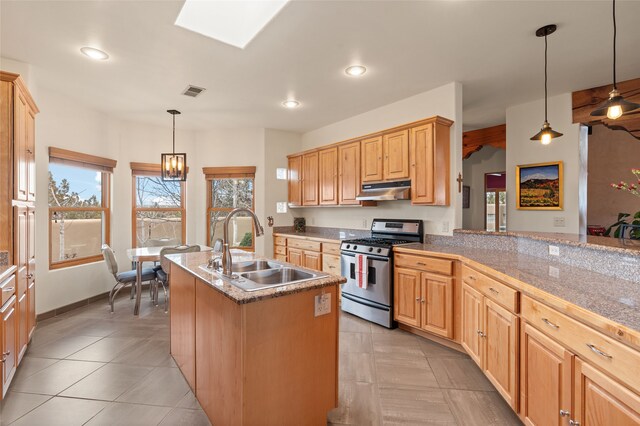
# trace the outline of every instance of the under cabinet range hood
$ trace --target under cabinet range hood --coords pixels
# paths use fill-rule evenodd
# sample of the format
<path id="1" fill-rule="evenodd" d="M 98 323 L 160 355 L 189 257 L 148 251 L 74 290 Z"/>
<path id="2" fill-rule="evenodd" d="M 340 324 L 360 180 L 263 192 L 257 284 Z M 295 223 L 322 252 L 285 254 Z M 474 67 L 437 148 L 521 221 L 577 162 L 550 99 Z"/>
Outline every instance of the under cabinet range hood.
<path id="1" fill-rule="evenodd" d="M 405 180 L 401 181 L 372 183 L 366 183 L 362 185 L 360 194 L 356 198 L 357 200 L 364 201 L 381 201 L 402 200 L 406 200 L 410 199 L 411 184 L 411 180 Z"/>

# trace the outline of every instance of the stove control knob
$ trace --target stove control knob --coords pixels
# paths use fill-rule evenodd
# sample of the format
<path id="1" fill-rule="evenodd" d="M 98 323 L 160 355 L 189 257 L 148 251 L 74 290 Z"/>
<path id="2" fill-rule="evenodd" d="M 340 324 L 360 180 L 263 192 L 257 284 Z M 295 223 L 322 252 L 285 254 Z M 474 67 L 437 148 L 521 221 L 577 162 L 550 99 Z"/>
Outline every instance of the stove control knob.
<path id="1" fill-rule="evenodd" d="M 373 251 L 373 247 L 369 247 L 368 251 L 371 252 Z"/>
<path id="2" fill-rule="evenodd" d="M 357 250 L 358 246 L 354 246 L 353 249 L 356 250 Z"/>
<path id="3" fill-rule="evenodd" d="M 350 248 L 350 244 L 347 244 L 346 247 L 346 249 L 349 249 Z"/>
<path id="4" fill-rule="evenodd" d="M 380 249 L 379 247 L 377 250 L 378 253 L 381 253 L 382 251 L 381 247 Z"/>

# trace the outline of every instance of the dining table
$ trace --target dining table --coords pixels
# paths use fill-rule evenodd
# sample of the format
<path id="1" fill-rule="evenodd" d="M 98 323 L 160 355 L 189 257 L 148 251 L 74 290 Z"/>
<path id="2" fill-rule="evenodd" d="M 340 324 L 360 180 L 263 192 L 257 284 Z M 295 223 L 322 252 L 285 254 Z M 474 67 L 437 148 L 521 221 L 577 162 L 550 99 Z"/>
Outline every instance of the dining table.
<path id="1" fill-rule="evenodd" d="M 142 291 L 142 265 L 146 262 L 160 262 L 160 253 L 164 246 L 154 246 L 152 247 L 140 247 L 127 249 L 127 255 L 131 261 L 135 264 L 136 270 L 136 299 L 134 309 L 134 315 L 139 315 Z M 213 251 L 211 247 L 200 245 L 200 251 Z M 176 247 L 174 246 L 165 246 L 168 247 Z"/>

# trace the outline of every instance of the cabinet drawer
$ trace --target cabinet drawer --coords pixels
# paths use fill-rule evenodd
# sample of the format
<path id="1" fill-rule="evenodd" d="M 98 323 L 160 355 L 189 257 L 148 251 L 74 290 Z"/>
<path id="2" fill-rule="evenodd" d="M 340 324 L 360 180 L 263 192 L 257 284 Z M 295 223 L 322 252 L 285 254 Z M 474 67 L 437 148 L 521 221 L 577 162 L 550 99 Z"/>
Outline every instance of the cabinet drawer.
<path id="1" fill-rule="evenodd" d="M 336 275 L 341 275 L 341 269 L 340 256 L 333 255 L 329 254 L 323 254 L 322 259 L 322 271 L 328 273 Z"/>
<path id="2" fill-rule="evenodd" d="M 275 246 L 274 249 L 275 254 L 279 254 L 284 255 L 286 256 L 287 250 L 287 248 L 283 246 Z"/>
<path id="3" fill-rule="evenodd" d="M 640 391 L 640 352 L 628 347 L 601 333 L 545 305 L 526 296 L 522 296 L 522 316 L 526 321 L 557 340 L 581 358 L 588 361 L 632 388 L 637 392 Z"/>
<path id="4" fill-rule="evenodd" d="M 463 264 L 462 269 L 462 278 L 464 282 L 473 287 L 489 298 L 515 313 L 518 313 L 518 291 L 495 280 Z"/>
<path id="5" fill-rule="evenodd" d="M 449 260 L 403 254 L 397 253 L 399 254 L 395 254 L 395 266 L 414 269 L 442 274 L 451 276 L 453 273 L 453 261 Z"/>
<path id="6" fill-rule="evenodd" d="M 320 252 L 321 250 L 321 244 L 320 242 L 291 238 L 287 238 L 287 246 L 290 247 Z"/>
<path id="7" fill-rule="evenodd" d="M 322 252 L 328 254 L 336 255 L 340 255 L 340 243 L 322 243 Z"/>
<path id="8" fill-rule="evenodd" d="M 1 296 L 1 301 L 0 306 L 2 306 L 15 294 L 16 290 L 16 280 L 15 275 L 8 278 L 0 284 Z"/>
<path id="9" fill-rule="evenodd" d="M 274 237 L 274 244 L 277 245 L 282 246 L 286 246 L 286 238 L 281 236 L 278 236 Z"/>

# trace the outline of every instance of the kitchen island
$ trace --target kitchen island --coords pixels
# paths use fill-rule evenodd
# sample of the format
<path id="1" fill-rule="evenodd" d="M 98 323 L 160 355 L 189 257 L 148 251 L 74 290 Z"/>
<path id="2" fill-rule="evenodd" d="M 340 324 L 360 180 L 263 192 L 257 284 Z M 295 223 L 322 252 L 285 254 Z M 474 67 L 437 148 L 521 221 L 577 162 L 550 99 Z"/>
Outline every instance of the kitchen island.
<path id="1" fill-rule="evenodd" d="M 336 407 L 338 402 L 338 318 L 337 293 L 338 285 L 344 281 L 343 277 L 325 274 L 308 281 L 250 292 L 239 289 L 218 275 L 201 268 L 212 256 L 204 252 L 168 256 L 172 262 L 170 273 L 171 299 L 171 354 L 213 425 L 284 425 L 291 424 L 325 425 L 328 411 Z M 328 298 L 329 312 L 315 312 L 317 296 Z M 234 263 L 259 259 L 250 254 L 233 256 Z"/>

